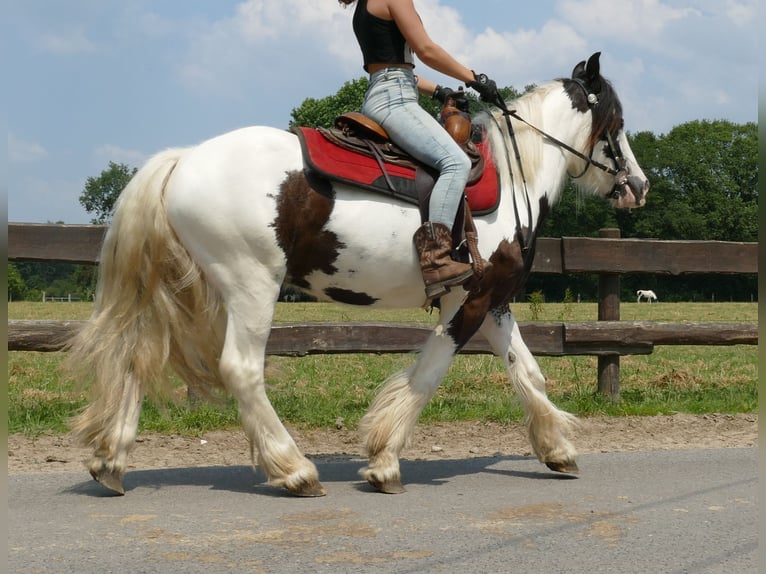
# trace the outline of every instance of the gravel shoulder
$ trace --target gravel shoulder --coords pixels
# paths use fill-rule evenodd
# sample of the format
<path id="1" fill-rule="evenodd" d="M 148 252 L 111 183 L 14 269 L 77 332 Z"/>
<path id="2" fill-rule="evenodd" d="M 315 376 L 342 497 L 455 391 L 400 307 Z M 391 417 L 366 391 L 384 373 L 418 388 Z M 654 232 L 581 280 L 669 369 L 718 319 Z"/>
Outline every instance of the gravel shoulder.
<path id="1" fill-rule="evenodd" d="M 721 414 L 632 417 L 593 417 L 582 419 L 582 426 L 571 439 L 580 453 L 753 447 L 758 445 L 758 415 L 754 413 L 742 414 Z M 417 460 L 461 459 L 505 455 L 531 456 L 530 447 L 522 424 L 503 425 L 491 423 L 466 422 L 419 425 L 411 444 L 402 454 L 402 459 Z M 197 437 L 144 433 L 139 436 L 130 458 L 129 469 L 250 465 L 250 447 L 242 431 L 213 431 Z M 89 452 L 75 444 L 70 435 L 46 435 L 34 437 L 12 434 L 8 438 L 8 470 L 9 474 L 24 473 L 82 471 Z M 364 457 L 364 451 L 357 431 L 341 428 L 304 430 L 290 429 L 300 448 L 309 456 L 315 458 Z"/>

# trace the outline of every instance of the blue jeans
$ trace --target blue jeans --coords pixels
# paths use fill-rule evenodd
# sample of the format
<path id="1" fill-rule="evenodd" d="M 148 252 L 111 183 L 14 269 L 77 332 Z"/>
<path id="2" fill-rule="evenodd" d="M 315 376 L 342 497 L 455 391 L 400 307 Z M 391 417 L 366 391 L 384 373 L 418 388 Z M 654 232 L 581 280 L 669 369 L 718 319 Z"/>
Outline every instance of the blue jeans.
<path id="1" fill-rule="evenodd" d="M 451 229 L 465 189 L 471 166 L 470 159 L 439 122 L 418 104 L 418 94 L 414 73 L 407 68 L 385 68 L 372 74 L 362 107 L 362 113 L 379 123 L 387 132 L 393 141 L 420 162 L 437 170 L 439 175 L 432 192 L 429 205 L 430 221 L 445 224 Z"/>

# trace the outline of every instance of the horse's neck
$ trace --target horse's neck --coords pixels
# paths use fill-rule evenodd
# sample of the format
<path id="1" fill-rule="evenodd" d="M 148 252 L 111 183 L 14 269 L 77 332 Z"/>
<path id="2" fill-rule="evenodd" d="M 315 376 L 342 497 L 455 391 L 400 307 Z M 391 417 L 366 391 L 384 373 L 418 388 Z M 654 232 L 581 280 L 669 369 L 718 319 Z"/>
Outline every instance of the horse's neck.
<path id="1" fill-rule="evenodd" d="M 522 225 L 534 228 L 539 222 L 544 203 L 548 206 L 555 205 L 567 180 L 568 170 L 576 171 L 572 156 L 557 146 L 546 143 L 542 135 L 527 125 L 515 120 L 511 122 L 518 147 L 518 160 L 508 133 L 506 120 L 498 114 L 493 121 L 489 122 L 494 154 L 501 176 L 502 195 L 500 208 L 511 221 L 520 221 Z M 518 115 L 537 127 L 577 149 L 582 147 L 587 136 L 584 116 L 571 108 L 571 104 L 558 83 L 545 87 L 513 103 Z M 517 218 L 515 213 L 517 206 L 519 211 Z M 531 211 L 531 225 L 528 219 Z"/>

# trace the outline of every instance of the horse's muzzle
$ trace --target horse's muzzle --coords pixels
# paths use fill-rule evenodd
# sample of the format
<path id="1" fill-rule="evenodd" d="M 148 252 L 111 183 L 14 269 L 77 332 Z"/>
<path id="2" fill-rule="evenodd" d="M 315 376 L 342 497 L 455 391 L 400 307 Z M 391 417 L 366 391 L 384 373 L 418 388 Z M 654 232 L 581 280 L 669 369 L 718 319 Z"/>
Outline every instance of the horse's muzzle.
<path id="1" fill-rule="evenodd" d="M 635 176 L 629 176 L 624 172 L 620 172 L 615 177 L 615 182 L 614 187 L 609 197 L 612 206 L 619 209 L 633 208 L 642 207 L 646 201 L 646 196 L 650 186 L 649 181 Z"/>

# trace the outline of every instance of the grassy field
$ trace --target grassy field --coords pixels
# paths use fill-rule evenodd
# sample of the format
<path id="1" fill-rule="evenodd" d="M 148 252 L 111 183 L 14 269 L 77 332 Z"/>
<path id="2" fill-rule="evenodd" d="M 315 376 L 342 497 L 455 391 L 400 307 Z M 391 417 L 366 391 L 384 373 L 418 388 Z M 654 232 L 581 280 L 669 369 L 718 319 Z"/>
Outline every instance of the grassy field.
<path id="1" fill-rule="evenodd" d="M 596 357 L 538 357 L 539 362 L 548 380 L 548 393 L 558 406 L 581 416 L 600 414 L 612 415 L 723 412 L 751 412 L 757 409 L 757 346 L 710 347 L 668 346 L 656 348 L 652 355 L 622 357 L 621 362 L 622 401 L 615 405 L 596 394 Z M 298 358 L 270 357 L 266 363 L 270 397 L 283 420 L 299 427 L 329 427 L 341 416 L 352 429 L 364 413 L 381 382 L 392 373 L 412 363 L 413 356 L 396 354 L 388 355 L 329 355 Z M 9 353 L 9 432 L 37 433 L 66 431 L 66 420 L 86 402 L 59 373 L 60 353 L 13 353 Z M 444 382 L 422 416 L 421 421 L 486 420 L 504 423 L 519 419 L 523 413 L 514 398 L 501 362 L 490 355 L 458 356 Z M 146 404 L 141 417 L 141 429 L 194 435 L 212 429 L 238 427 L 236 406 L 224 396 L 219 405 L 188 409 L 184 401 L 168 405 Z M 757 303 L 670 303 L 648 304 L 622 303 L 621 318 L 625 320 L 758 322 Z M 423 310 L 376 310 L 315 303 L 278 304 L 275 320 L 282 322 L 307 321 L 354 321 L 433 322 L 434 318 Z M 565 321 L 596 320 L 596 303 L 545 303 L 535 310 L 526 302 L 513 305 L 518 320 Z M 8 319 L 87 319 L 92 305 L 88 303 L 40 303 L 21 302 L 8 304 Z M 185 396 L 179 383 L 179 396 Z"/>

